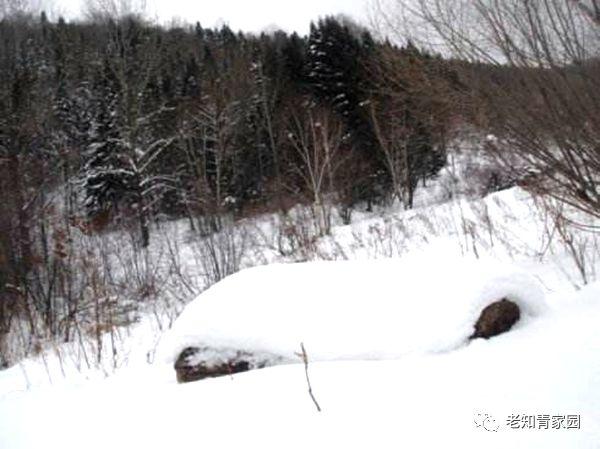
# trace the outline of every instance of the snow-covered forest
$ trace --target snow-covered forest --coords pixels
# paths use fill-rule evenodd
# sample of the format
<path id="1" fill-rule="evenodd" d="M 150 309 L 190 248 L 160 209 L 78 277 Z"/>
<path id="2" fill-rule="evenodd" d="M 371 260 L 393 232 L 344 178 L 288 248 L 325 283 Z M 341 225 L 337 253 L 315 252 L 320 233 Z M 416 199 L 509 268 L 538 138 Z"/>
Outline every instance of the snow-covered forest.
<path id="1" fill-rule="evenodd" d="M 220 447 L 338 446 L 597 447 L 600 436 L 600 168 L 600 93 L 599 84 L 600 4 L 594 0 L 494 1 L 374 0 L 369 21 L 360 22 L 341 15 L 316 18 L 306 36 L 279 31 L 254 34 L 196 23 L 160 25 L 137 10 L 118 15 L 117 1 L 98 2 L 84 20 L 54 19 L 20 1 L 0 0 L 0 448 L 210 445 Z"/>

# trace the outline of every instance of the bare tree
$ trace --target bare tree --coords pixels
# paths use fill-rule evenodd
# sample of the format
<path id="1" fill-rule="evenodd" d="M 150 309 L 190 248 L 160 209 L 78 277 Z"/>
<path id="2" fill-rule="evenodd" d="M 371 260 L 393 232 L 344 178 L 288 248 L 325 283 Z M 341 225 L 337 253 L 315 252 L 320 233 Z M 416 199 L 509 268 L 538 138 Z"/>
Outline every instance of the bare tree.
<path id="1" fill-rule="evenodd" d="M 210 194 L 203 197 L 199 196 L 206 204 L 205 210 L 212 212 L 217 212 L 224 206 L 226 195 L 227 171 L 236 150 L 234 142 L 239 115 L 238 111 L 239 103 L 236 99 L 228 99 L 219 94 L 222 89 L 216 89 L 212 94 L 204 97 L 203 104 L 198 107 L 193 117 L 200 139 L 201 151 L 192 153 L 191 157 L 196 158 L 195 167 L 200 170 L 198 181 L 202 183 L 204 192 Z"/>
<path id="2" fill-rule="evenodd" d="M 389 114 L 389 110 L 385 108 L 380 108 L 377 103 L 372 102 L 370 106 L 371 118 L 375 135 L 387 169 L 391 179 L 393 196 L 408 209 L 412 203 L 412 195 L 414 188 L 411 182 L 409 162 L 409 151 L 408 147 L 411 130 L 405 114 Z"/>
<path id="3" fill-rule="evenodd" d="M 343 164 L 344 158 L 342 148 L 344 133 L 342 124 L 332 113 L 324 109 L 308 107 L 304 116 L 293 115 L 288 135 L 300 164 L 293 164 L 295 174 L 296 174 L 310 193 L 315 224 L 320 234 L 328 234 L 330 227 L 330 215 L 325 203 L 325 194 L 334 192 L 334 181 L 337 170 Z"/>
<path id="4" fill-rule="evenodd" d="M 117 20 L 126 17 L 133 17 L 131 16 L 143 17 L 147 12 L 147 4 L 146 0 L 85 0 L 84 5 L 84 14 L 90 21 L 96 21 Z"/>
<path id="5" fill-rule="evenodd" d="M 386 45 L 378 49 L 377 55 L 368 66 L 374 88 L 369 103 L 370 117 L 377 145 L 390 178 L 392 195 L 408 209 L 412 208 L 414 195 L 418 182 L 434 174 L 443 164 L 449 119 L 451 112 L 450 91 L 442 63 L 428 55 L 419 51 L 412 43 L 402 48 Z"/>
<path id="6" fill-rule="evenodd" d="M 13 18 L 22 17 L 30 15 L 37 15 L 42 11 L 46 11 L 52 8 L 53 4 L 52 0 L 0 0 L 0 20 L 7 18 Z"/>
<path id="7" fill-rule="evenodd" d="M 207 232 L 219 231 L 220 227 L 219 221 L 237 200 L 230 195 L 232 185 L 238 175 L 236 163 L 241 156 L 243 149 L 239 143 L 245 109 L 250 97 L 250 80 L 247 75 L 251 64 L 245 55 L 232 55 L 218 45 L 209 49 L 212 56 L 209 68 L 210 76 L 206 76 L 201 85 L 202 94 L 190 101 L 182 115 L 179 137 L 180 145 L 184 150 L 186 170 L 191 186 L 187 201 L 191 216 L 195 217 L 199 230 L 206 228 L 206 222 L 211 223 Z"/>
<path id="8" fill-rule="evenodd" d="M 490 152 L 510 170 L 523 172 L 518 177 L 523 177 L 526 170 L 535 174 L 535 183 L 530 176 L 527 187 L 539 193 L 551 196 L 586 213 L 600 218 L 600 150 L 600 94 L 599 83 L 600 29 L 599 2 L 578 0 L 541 0 L 531 1 L 509 0 L 417 0 L 413 2 L 398 0 L 387 4 L 397 12 L 402 9 L 409 18 L 404 23 L 420 24 L 420 28 L 405 27 L 401 30 L 413 33 L 413 38 L 441 44 L 442 52 L 472 63 L 461 65 L 461 82 L 477 97 L 475 103 L 484 106 L 485 118 L 476 124 L 492 135 L 487 146 Z"/>

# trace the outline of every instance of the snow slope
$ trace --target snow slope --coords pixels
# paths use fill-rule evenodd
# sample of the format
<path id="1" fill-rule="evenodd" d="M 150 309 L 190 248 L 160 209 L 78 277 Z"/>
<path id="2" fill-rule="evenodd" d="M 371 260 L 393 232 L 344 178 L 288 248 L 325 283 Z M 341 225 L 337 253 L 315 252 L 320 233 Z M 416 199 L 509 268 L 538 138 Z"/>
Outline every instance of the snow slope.
<path id="1" fill-rule="evenodd" d="M 358 214 L 352 225 L 334 227 L 331 238 L 324 236 L 308 259 L 321 257 L 360 259 L 350 262 L 322 262 L 287 266 L 275 264 L 243 271 L 210 288 L 187 307 L 172 330 L 163 334 L 166 325 L 150 315 L 134 326 L 121 331 L 125 350 L 119 351 L 116 369 L 84 369 L 86 352 L 50 350 L 0 373 L 0 449 L 39 448 L 218 447 L 383 447 L 600 448 L 600 283 L 577 289 L 583 282 L 570 254 L 536 212 L 533 200 L 518 188 L 479 200 L 464 200 L 383 216 Z M 287 365 L 183 385 L 176 385 L 172 362 L 178 351 L 188 344 L 212 345 L 214 358 L 238 348 L 264 352 Z M 487 341 L 468 341 L 474 319 L 487 302 L 506 296 L 520 303 L 526 314 L 511 332 Z M 506 418 L 513 415 L 580 416 L 580 429 L 509 429 Z M 241 266 L 283 260 L 276 251 L 276 227 L 266 222 L 255 224 L 265 236 L 259 259 L 251 252 Z M 589 280 L 600 272 L 598 244 L 587 235 L 574 233 L 574 241 L 581 250 Z M 296 354 L 303 341 L 311 361 L 309 371 L 313 390 L 324 412 L 318 414 L 308 394 L 304 369 Z M 186 270 L 199 271 L 190 246 L 181 246 L 179 253 Z M 104 351 L 111 352 L 110 341 L 105 341 Z M 158 357 L 152 357 L 158 340 Z"/>
<path id="2" fill-rule="evenodd" d="M 48 447 L 73 448 L 140 447 L 153 448 L 176 447 L 312 447 L 396 447 L 521 448 L 598 448 L 600 440 L 600 334 L 597 330 L 600 319 L 600 283 L 583 290 L 557 308 L 551 308 L 535 319 L 509 333 L 487 341 L 477 340 L 455 350 L 442 353 L 411 354 L 395 360 L 316 362 L 309 365 L 313 391 L 323 410 L 318 414 L 307 393 L 303 366 L 299 364 L 282 366 L 184 385 L 176 385 L 164 364 L 129 370 L 107 380 L 94 382 L 82 387 L 69 386 L 3 395 L 0 404 L 0 447 L 8 449 Z M 515 415 L 575 415 L 580 417 L 580 429 L 512 429 L 507 426 L 507 417 Z M 481 415 L 489 415 L 486 426 L 482 426 Z"/>

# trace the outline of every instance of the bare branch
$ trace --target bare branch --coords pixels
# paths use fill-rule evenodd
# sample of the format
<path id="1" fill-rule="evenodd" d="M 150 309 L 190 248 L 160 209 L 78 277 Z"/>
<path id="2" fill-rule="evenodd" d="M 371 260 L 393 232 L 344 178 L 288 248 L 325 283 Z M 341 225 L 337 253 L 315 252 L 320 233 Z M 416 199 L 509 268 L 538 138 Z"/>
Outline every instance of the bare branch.
<path id="1" fill-rule="evenodd" d="M 308 392 L 318 412 L 321 412 L 322 410 L 313 393 L 311 384 L 309 376 L 308 369 L 309 362 L 307 353 L 305 348 L 304 343 L 301 343 L 301 353 L 299 354 L 304 364 L 305 370 L 305 374 L 308 387 Z"/>

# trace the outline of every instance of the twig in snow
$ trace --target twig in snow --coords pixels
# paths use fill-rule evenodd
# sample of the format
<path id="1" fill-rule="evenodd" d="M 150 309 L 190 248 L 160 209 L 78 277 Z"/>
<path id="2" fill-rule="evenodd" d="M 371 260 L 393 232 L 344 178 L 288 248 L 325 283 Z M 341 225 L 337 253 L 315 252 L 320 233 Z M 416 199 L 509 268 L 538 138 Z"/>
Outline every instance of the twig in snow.
<path id="1" fill-rule="evenodd" d="M 305 370 L 306 379 L 308 387 L 308 391 L 310 396 L 318 411 L 318 413 L 322 411 L 313 393 L 308 372 L 308 357 L 303 343 L 301 343 L 301 353 L 297 355 L 302 359 L 304 364 Z"/>

